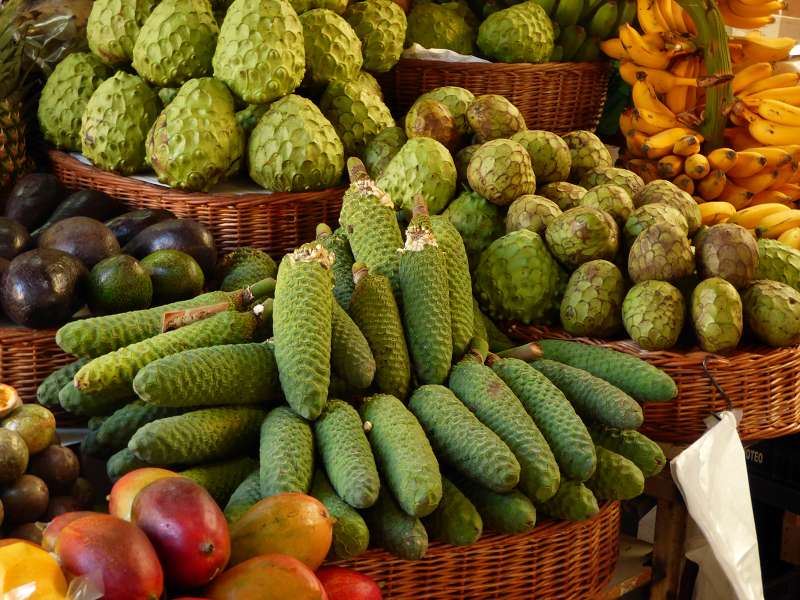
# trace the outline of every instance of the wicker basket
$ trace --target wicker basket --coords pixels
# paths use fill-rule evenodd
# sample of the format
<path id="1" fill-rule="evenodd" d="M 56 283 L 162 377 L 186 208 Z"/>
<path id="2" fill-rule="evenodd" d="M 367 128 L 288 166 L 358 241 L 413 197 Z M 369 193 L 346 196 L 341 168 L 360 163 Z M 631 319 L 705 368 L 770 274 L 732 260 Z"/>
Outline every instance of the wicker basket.
<path id="1" fill-rule="evenodd" d="M 467 88 L 475 94 L 502 94 L 521 111 L 529 128 L 546 130 L 561 134 L 577 129 L 594 130 L 599 122 L 606 98 L 610 70 L 607 62 L 527 64 L 466 63 L 402 58 L 389 74 L 380 78 L 387 101 L 397 116 L 404 114 L 420 94 L 441 86 L 457 86 Z"/>
<path id="2" fill-rule="evenodd" d="M 102 191 L 121 200 L 131 209 L 152 208 L 168 209 L 178 217 L 195 219 L 209 228 L 220 251 L 229 252 L 241 246 L 253 246 L 264 250 L 277 257 L 314 238 L 316 225 L 323 222 L 336 227 L 344 189 L 337 188 L 313 192 L 298 193 L 207 194 L 186 192 L 163 186 L 154 185 L 113 173 L 106 172 L 86 164 L 63 152 L 50 149 L 49 154 L 54 172 L 64 186 L 73 189 L 93 189 Z"/>
<path id="3" fill-rule="evenodd" d="M 547 521 L 540 524 L 531 533 L 512 536 L 488 533 L 475 544 L 464 547 L 455 547 L 435 542 L 431 545 L 425 558 L 415 562 L 403 561 L 381 550 L 373 550 L 351 561 L 341 561 L 333 564 L 354 568 L 378 581 L 387 600 L 488 600 L 492 599 L 513 600 L 588 600 L 607 584 L 616 565 L 619 545 L 620 508 L 618 501 L 603 504 L 600 513 L 590 520 L 582 522 Z"/>
<path id="4" fill-rule="evenodd" d="M 55 330 L 38 330 L 5 324 L 0 326 L 0 382 L 15 387 L 24 402 L 36 402 L 36 389 L 44 379 L 58 368 L 74 360 L 57 346 L 54 338 Z"/>
<path id="5" fill-rule="evenodd" d="M 662 369 L 674 378 L 678 386 L 679 394 L 676 402 L 644 403 L 644 422 L 641 431 L 659 442 L 692 443 L 706 431 L 704 419 L 731 406 L 744 412 L 738 429 L 742 441 L 753 441 L 779 437 L 800 431 L 800 347 L 782 348 L 777 349 L 760 346 L 743 346 L 733 354 L 724 357 L 707 353 L 696 349 L 688 352 L 672 351 L 647 352 L 631 341 L 612 341 L 587 338 L 574 338 L 563 331 L 544 327 L 514 325 L 511 329 L 512 335 L 530 341 L 546 338 L 575 339 L 585 343 L 602 346 L 637 356 Z M 719 388 L 712 382 L 711 376 Z"/>

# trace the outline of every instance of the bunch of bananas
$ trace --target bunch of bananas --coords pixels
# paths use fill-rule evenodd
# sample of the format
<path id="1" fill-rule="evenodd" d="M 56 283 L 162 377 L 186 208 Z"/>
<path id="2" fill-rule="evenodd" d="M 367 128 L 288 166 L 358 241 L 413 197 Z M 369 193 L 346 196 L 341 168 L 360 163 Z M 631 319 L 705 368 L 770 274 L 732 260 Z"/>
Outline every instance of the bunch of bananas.
<path id="1" fill-rule="evenodd" d="M 717 0 L 717 5 L 727 26 L 739 29 L 758 29 L 774 22 L 773 14 L 780 12 L 787 7 L 787 3 L 782 0 Z"/>
<path id="2" fill-rule="evenodd" d="M 557 62 L 581 62 L 598 60 L 601 54 L 600 43 L 614 34 L 621 25 L 631 22 L 636 18 L 636 0 L 535 0 L 548 12 L 556 31 L 556 44 L 550 60 Z"/>
<path id="3" fill-rule="evenodd" d="M 713 201 L 700 204 L 703 225 L 709 226 L 725 222 L 739 225 L 749 230 L 757 237 L 775 239 L 793 248 L 800 250 L 800 210 L 791 207 L 781 203 L 766 203 L 753 206 L 737 211 L 727 202 Z"/>

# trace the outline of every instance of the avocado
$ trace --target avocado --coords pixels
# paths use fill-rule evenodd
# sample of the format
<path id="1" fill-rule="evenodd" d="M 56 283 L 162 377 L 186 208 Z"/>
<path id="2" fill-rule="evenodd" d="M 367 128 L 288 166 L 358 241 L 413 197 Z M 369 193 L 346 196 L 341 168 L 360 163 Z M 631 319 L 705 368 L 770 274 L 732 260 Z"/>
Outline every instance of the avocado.
<path id="1" fill-rule="evenodd" d="M 105 222 L 105 224 L 109 227 L 122 247 L 126 244 L 143 230 L 152 225 L 165 220 L 177 218 L 173 213 L 165 209 L 143 209 L 125 213 Z"/>
<path id="2" fill-rule="evenodd" d="M 205 280 L 203 272 L 196 260 L 192 256 L 177 250 L 159 250 L 147 256 L 141 261 L 141 265 L 150 276 L 152 282 L 154 302 L 159 305 L 191 298 L 202 292 Z"/>
<path id="3" fill-rule="evenodd" d="M 71 217 L 80 216 L 92 218 L 101 221 L 105 221 L 122 213 L 125 209 L 120 201 L 103 192 L 94 190 L 81 190 L 73 193 L 60 203 L 44 224 L 30 235 L 35 239 L 48 227 L 57 222 Z"/>
<path id="4" fill-rule="evenodd" d="M 193 220 L 187 219 L 170 219 L 155 224 L 142 231 L 123 247 L 123 252 L 140 259 L 159 250 L 169 249 L 182 251 L 194 258 L 207 276 L 212 276 L 216 266 L 217 254 L 212 235 L 205 226 Z"/>
<path id="5" fill-rule="evenodd" d="M 26 248 L 30 242 L 30 236 L 25 226 L 12 219 L 0 217 L 0 258 L 11 260 Z"/>
<path id="6" fill-rule="evenodd" d="M 106 258 L 95 265 L 92 269 L 89 276 L 88 299 L 89 306 L 93 314 L 109 314 L 149 308 L 153 298 L 153 285 L 149 274 L 137 260 L 127 255 L 117 255 Z"/>
<path id="7" fill-rule="evenodd" d="M 36 249 L 24 253 L 16 257 L 11 262 L 5 275 L 0 290 L 0 302 L 6 315 L 14 322 L 24 326 L 38 328 L 56 327 L 69 320 L 75 312 L 84 305 L 84 295 L 89 272 L 78 259 L 60 250 L 48 249 Z"/>
<path id="8" fill-rule="evenodd" d="M 33 173 L 20 178 L 8 194 L 3 215 L 24 225 L 29 232 L 45 222 L 64 197 L 64 191 L 59 180 L 53 174 L 39 173 Z"/>
<path id="9" fill-rule="evenodd" d="M 61 220 L 47 228 L 38 239 L 38 247 L 57 249 L 72 255 L 79 259 L 87 268 L 91 268 L 105 258 L 120 254 L 120 246 L 110 229 L 100 221 L 86 217 L 77 216 Z"/>

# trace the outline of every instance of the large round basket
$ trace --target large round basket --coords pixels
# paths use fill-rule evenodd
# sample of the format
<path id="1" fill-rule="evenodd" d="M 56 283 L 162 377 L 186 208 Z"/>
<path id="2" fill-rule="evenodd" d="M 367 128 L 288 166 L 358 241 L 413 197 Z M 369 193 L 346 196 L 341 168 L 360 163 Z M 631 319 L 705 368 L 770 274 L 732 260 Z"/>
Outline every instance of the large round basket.
<path id="1" fill-rule="evenodd" d="M 234 194 L 214 193 L 210 194 L 186 192 L 103 171 L 80 161 L 65 152 L 49 150 L 54 172 L 66 188 L 74 189 L 95 189 L 120 199 L 131 209 L 152 208 L 168 209 L 178 217 L 194 219 L 204 224 L 211 232 L 220 251 L 228 252 L 242 246 L 258 247 L 275 256 L 279 256 L 314 238 L 317 223 L 327 223 L 333 227 L 337 225 L 344 187 L 304 193 L 260 193 Z"/>
<path id="2" fill-rule="evenodd" d="M 743 346 L 727 357 L 711 354 L 695 349 L 687 352 L 673 351 L 645 351 L 632 341 L 612 341 L 589 338 L 576 338 L 560 330 L 545 327 L 512 325 L 511 334 L 529 342 L 544 338 L 571 339 L 608 348 L 640 357 L 671 375 L 677 384 L 679 392 L 675 402 L 644 403 L 644 423 L 640 430 L 655 440 L 663 442 L 690 443 L 699 438 L 707 429 L 705 421 L 711 414 L 731 408 L 744 411 L 738 429 L 742 441 L 755 441 L 788 435 L 800 431 L 800 347 L 772 348 L 761 346 Z"/>
<path id="3" fill-rule="evenodd" d="M 55 343 L 55 329 L 36 330 L 7 324 L 0 324 L 0 382 L 15 387 L 24 402 L 36 402 L 36 389 L 42 381 L 56 369 L 74 360 L 73 358 L 63 352 Z"/>
<path id="4" fill-rule="evenodd" d="M 392 71 L 380 78 L 387 101 L 397 116 L 404 114 L 420 94 L 442 86 L 457 86 L 465 88 L 476 94 L 498 94 L 504 96 L 521 111 L 529 129 L 541 129 L 561 134 L 577 129 L 594 130 L 599 122 L 606 98 L 610 70 L 607 62 L 526 64 L 468 63 L 402 58 Z"/>
<path id="5" fill-rule="evenodd" d="M 616 565 L 619 543 L 620 509 L 618 501 L 602 504 L 599 514 L 584 522 L 544 521 L 530 533 L 510 536 L 487 532 L 475 545 L 456 547 L 435 542 L 431 543 L 426 557 L 419 561 L 403 561 L 381 550 L 373 550 L 351 561 L 341 561 L 333 564 L 357 569 L 378 581 L 387 600 L 488 600 L 492 599 L 513 600 L 588 600 L 607 584 Z"/>

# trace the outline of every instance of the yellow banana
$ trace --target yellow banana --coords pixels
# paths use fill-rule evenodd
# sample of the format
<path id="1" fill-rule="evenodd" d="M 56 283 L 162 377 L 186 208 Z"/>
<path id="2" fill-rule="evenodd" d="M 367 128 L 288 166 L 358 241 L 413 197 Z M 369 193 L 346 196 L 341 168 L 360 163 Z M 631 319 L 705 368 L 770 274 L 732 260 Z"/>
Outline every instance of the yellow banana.
<path id="1" fill-rule="evenodd" d="M 633 103 L 636 108 L 663 114 L 669 116 L 674 120 L 675 115 L 668 106 L 661 102 L 651 84 L 645 80 L 637 80 L 632 88 L 632 97 Z"/>
<path id="2" fill-rule="evenodd" d="M 736 212 L 736 208 L 730 203 L 722 201 L 712 201 L 699 204 L 701 216 L 701 221 L 703 225 L 711 226 L 715 224 L 727 222 Z"/>
<path id="3" fill-rule="evenodd" d="M 798 163 L 793 161 L 778 167 L 778 175 L 775 181 L 769 187 L 778 187 L 786 184 L 792 182 L 794 177 L 798 170 Z"/>
<path id="4" fill-rule="evenodd" d="M 736 164 L 737 160 L 737 155 L 736 151 L 730 148 L 717 148 L 707 155 L 708 161 L 711 168 L 721 170 L 722 172 L 726 172 Z"/>
<path id="5" fill-rule="evenodd" d="M 672 6 L 672 0 L 658 0 L 658 9 L 665 23 L 670 31 L 677 31 L 674 20 Z"/>
<path id="6" fill-rule="evenodd" d="M 667 0 L 671 6 L 672 20 L 672 29 L 680 33 L 685 34 L 689 33 L 688 27 L 686 25 L 684 14 L 684 9 L 674 0 Z"/>
<path id="7" fill-rule="evenodd" d="M 690 110 L 695 106 L 690 101 L 690 90 L 695 90 L 691 86 L 677 85 L 672 87 L 666 92 L 665 99 L 666 105 L 676 114 L 682 113 Z M 688 77 L 692 72 L 692 66 L 693 56 L 687 56 L 676 59 L 673 64 L 671 71 L 674 75 L 681 77 Z"/>
<path id="8" fill-rule="evenodd" d="M 748 130 L 750 135 L 762 145 L 771 146 L 778 146 L 796 143 L 800 138 L 800 127 L 785 125 L 766 120 L 761 118 L 758 118 L 749 123 Z"/>
<path id="9" fill-rule="evenodd" d="M 727 143 L 736 151 L 742 151 L 756 147 L 761 146 L 761 143 L 754 139 L 749 133 L 748 128 L 736 127 L 726 128 L 724 132 L 724 137 Z"/>
<path id="10" fill-rule="evenodd" d="M 787 149 L 790 147 L 752 147 L 750 151 L 757 153 L 764 157 L 766 161 L 763 167 L 770 168 L 777 168 L 792 161 L 792 153 Z"/>
<path id="11" fill-rule="evenodd" d="M 695 182 L 687 175 L 683 173 L 672 179 L 672 183 L 684 191 L 690 194 L 694 194 L 695 190 Z"/>
<path id="12" fill-rule="evenodd" d="M 669 65 L 672 55 L 668 51 L 660 49 L 651 45 L 640 35 L 638 31 L 628 24 L 624 24 L 619 29 L 619 36 L 626 53 L 639 65 L 650 68 L 657 69 L 666 69 Z"/>
<path id="13" fill-rule="evenodd" d="M 800 86 L 792 86 L 788 87 L 772 88 L 750 94 L 742 99 L 746 103 L 760 99 L 777 99 L 794 106 L 800 106 Z"/>
<path id="14" fill-rule="evenodd" d="M 639 130 L 649 135 L 654 135 L 662 131 L 681 126 L 675 116 L 649 110 L 635 108 L 633 112 L 633 119 L 635 127 Z"/>
<path id="15" fill-rule="evenodd" d="M 695 132 L 685 127 L 674 127 L 648 137 L 642 147 L 645 158 L 661 158 L 671 153 L 680 154 L 677 152 L 673 152 L 675 145 L 682 137 L 696 135 L 700 135 Z"/>
<path id="16" fill-rule="evenodd" d="M 780 173 L 778 169 L 765 169 L 760 172 L 749 177 L 739 178 L 732 178 L 732 181 L 737 185 L 755 194 L 763 191 L 772 186 L 778 179 Z"/>
<path id="17" fill-rule="evenodd" d="M 739 0 L 725 0 L 731 11 L 736 15 L 743 18 L 749 18 L 766 17 L 781 11 L 786 7 L 786 3 L 779 0 L 773 0 L 753 5 L 749 5 L 744 3 Z"/>
<path id="18" fill-rule="evenodd" d="M 644 157 L 645 155 L 643 150 L 643 146 L 647 139 L 647 135 L 635 129 L 633 134 L 626 137 L 626 145 L 631 154 L 637 157 Z"/>
<path id="19" fill-rule="evenodd" d="M 622 61 L 619 68 L 620 75 L 626 83 L 632 86 L 639 78 L 645 77 L 653 86 L 657 93 L 666 94 L 671 87 L 678 85 L 693 86 L 697 87 L 701 83 L 697 78 L 681 77 L 677 77 L 666 71 L 662 70 L 649 68 L 638 65 L 631 61 Z"/>
<path id="20" fill-rule="evenodd" d="M 778 204 L 791 208 L 792 199 L 788 195 L 775 189 L 769 189 L 754 195 L 749 207 L 754 207 L 759 205 Z"/>
<path id="21" fill-rule="evenodd" d="M 797 250 L 800 250 L 800 227 L 795 227 L 785 231 L 778 237 L 778 241 L 788 246 Z"/>
<path id="22" fill-rule="evenodd" d="M 746 208 L 754 195 L 754 193 L 733 183 L 729 180 L 726 180 L 723 190 L 719 197 L 720 200 L 726 201 L 732 204 L 736 207 L 737 211 Z"/>
<path id="23" fill-rule="evenodd" d="M 631 58 L 626 51 L 620 39 L 621 38 L 612 38 L 600 42 L 600 48 L 605 54 L 611 58 L 618 60 L 630 59 Z"/>
<path id="24" fill-rule="evenodd" d="M 740 178 L 749 177 L 762 171 L 767 164 L 767 159 L 760 153 L 753 151 L 743 151 L 738 153 L 735 165 L 729 169 L 726 173 L 729 177 Z"/>
<path id="25" fill-rule="evenodd" d="M 734 77 L 731 83 L 733 92 L 737 94 L 749 86 L 756 82 L 769 77 L 773 74 L 773 68 L 771 64 L 766 62 L 762 62 L 748 66 L 737 73 Z"/>
<path id="26" fill-rule="evenodd" d="M 715 200 L 722 195 L 727 182 L 726 174 L 719 170 L 713 170 L 705 178 L 699 181 L 696 187 L 699 194 L 704 200 L 709 201 Z"/>
<path id="27" fill-rule="evenodd" d="M 633 108 L 627 108 L 620 114 L 619 123 L 619 128 L 621 133 L 625 136 L 633 135 L 636 131 L 633 119 Z"/>
<path id="28" fill-rule="evenodd" d="M 753 17 L 741 17 L 733 12 L 724 0 L 718 1 L 718 7 L 726 25 L 733 28 L 740 29 L 759 29 L 774 22 L 773 16 Z"/>
<path id="29" fill-rule="evenodd" d="M 800 185 L 792 183 L 775 187 L 774 189 L 788 196 L 790 200 L 795 201 L 800 200 Z"/>
<path id="30" fill-rule="evenodd" d="M 665 33 L 669 31 L 669 28 L 665 22 L 661 14 L 656 0 L 637 0 L 637 17 L 642 30 L 647 33 Z"/>
<path id="31" fill-rule="evenodd" d="M 702 140 L 702 136 L 696 132 L 692 132 L 680 137 L 675 143 L 673 147 L 673 151 L 676 155 L 687 157 L 699 153 Z"/>
<path id="32" fill-rule="evenodd" d="M 739 210 L 735 215 L 731 216 L 728 222 L 734 224 L 741 226 L 747 229 L 753 229 L 766 217 L 772 214 L 788 210 L 790 208 L 780 203 L 764 203 Z"/>
<path id="33" fill-rule="evenodd" d="M 671 154 L 660 159 L 656 165 L 659 176 L 670 180 L 679 175 L 682 171 L 684 161 L 683 157 Z"/>
<path id="34" fill-rule="evenodd" d="M 800 107 L 796 107 L 779 100 L 769 99 L 764 99 L 759 101 L 757 105 L 754 109 L 757 114 L 764 118 L 777 123 L 790 126 L 800 126 Z"/>
<path id="35" fill-rule="evenodd" d="M 739 97 L 746 97 L 766 90 L 778 88 L 791 87 L 796 86 L 800 80 L 800 74 L 789 72 L 773 75 L 751 84 L 739 92 Z"/>
<path id="36" fill-rule="evenodd" d="M 761 220 L 756 228 L 756 233 L 758 237 L 764 237 L 772 239 L 776 239 L 782 234 L 788 230 L 800 226 L 800 210 L 796 209 L 790 209 L 788 210 L 771 214 L 765 217 Z"/>
<path id="37" fill-rule="evenodd" d="M 685 158 L 684 173 L 692 179 L 703 179 L 711 170 L 708 158 L 702 154 L 698 153 Z"/>
<path id="38" fill-rule="evenodd" d="M 735 42 L 740 43 L 745 57 L 753 62 L 778 62 L 788 58 L 791 50 L 796 43 L 794 39 L 789 37 L 775 38 L 768 38 L 761 35 L 756 32 L 749 32 L 744 38 L 735 38 Z"/>

